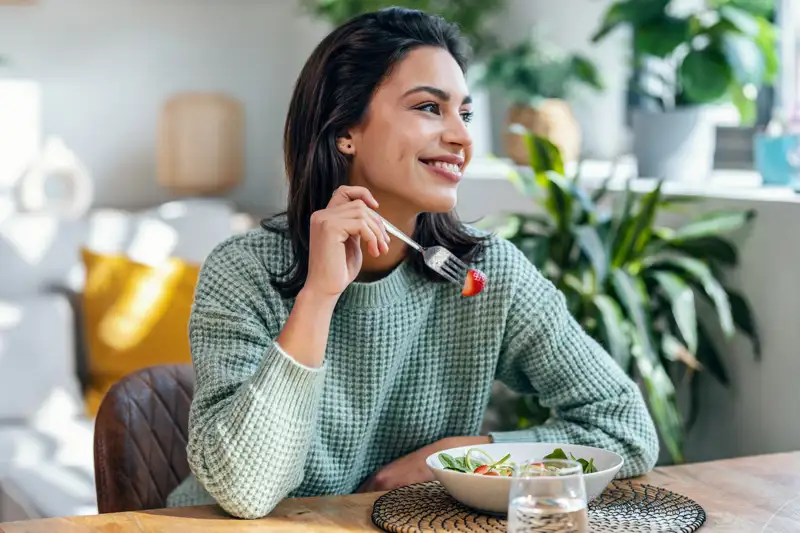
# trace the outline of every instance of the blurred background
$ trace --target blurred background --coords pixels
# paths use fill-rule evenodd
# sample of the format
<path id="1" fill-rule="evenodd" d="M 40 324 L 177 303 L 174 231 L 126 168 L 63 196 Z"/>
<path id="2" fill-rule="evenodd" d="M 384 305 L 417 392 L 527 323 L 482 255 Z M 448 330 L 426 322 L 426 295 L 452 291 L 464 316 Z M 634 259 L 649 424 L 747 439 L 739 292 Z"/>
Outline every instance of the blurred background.
<path id="1" fill-rule="evenodd" d="M 788 412 L 797 401 L 799 327 L 800 286 L 792 265 L 800 264 L 798 181 L 800 6 L 793 0 L 347 0 L 0 0 L 0 521 L 96 513 L 92 449 L 94 417 L 106 390 L 125 374 L 148 365 L 190 361 L 186 328 L 198 267 L 215 244 L 284 208 L 286 189 L 282 158 L 282 128 L 293 84 L 307 56 L 331 27 L 358 13 L 394 4 L 437 12 L 460 24 L 476 54 L 467 77 L 475 99 L 475 159 L 461 185 L 458 211 L 463 219 L 504 233 L 565 293 L 574 316 L 642 386 L 662 437 L 662 464 L 800 449 L 800 426 Z M 486 420 L 486 428 L 531 426 L 548 416 L 535 397 L 518 397 L 498 384 Z"/>

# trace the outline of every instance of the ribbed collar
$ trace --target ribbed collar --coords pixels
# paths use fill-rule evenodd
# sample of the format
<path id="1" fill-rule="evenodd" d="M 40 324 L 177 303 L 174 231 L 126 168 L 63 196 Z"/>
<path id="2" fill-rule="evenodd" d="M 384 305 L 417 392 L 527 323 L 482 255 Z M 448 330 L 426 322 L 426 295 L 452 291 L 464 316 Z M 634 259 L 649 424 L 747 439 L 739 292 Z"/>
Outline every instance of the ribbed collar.
<path id="1" fill-rule="evenodd" d="M 372 282 L 352 282 L 340 297 L 338 302 L 340 306 L 351 307 L 377 307 L 398 302 L 406 297 L 412 288 L 419 285 L 422 280 L 421 276 L 412 270 L 410 260 L 404 260 L 389 274 L 385 277 Z"/>

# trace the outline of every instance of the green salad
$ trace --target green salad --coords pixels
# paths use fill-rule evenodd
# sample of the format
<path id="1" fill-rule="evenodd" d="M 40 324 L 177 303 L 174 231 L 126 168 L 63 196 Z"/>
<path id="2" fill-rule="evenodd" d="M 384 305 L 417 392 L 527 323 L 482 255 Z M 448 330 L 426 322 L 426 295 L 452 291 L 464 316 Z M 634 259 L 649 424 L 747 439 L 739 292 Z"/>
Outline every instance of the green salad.
<path id="1" fill-rule="evenodd" d="M 496 461 L 487 453 L 479 448 L 470 448 L 464 456 L 454 457 L 446 453 L 440 453 L 438 457 L 444 469 L 464 473 L 491 476 L 503 476 L 510 477 L 517 465 L 510 461 L 510 454 L 507 454 L 500 459 Z M 542 459 L 571 459 L 581 464 L 583 472 L 587 474 L 597 472 L 593 459 L 577 458 L 572 454 L 567 455 L 562 448 L 557 448 Z M 527 470 L 533 473 L 557 473 L 559 469 L 541 462 L 536 462 L 526 465 Z"/>

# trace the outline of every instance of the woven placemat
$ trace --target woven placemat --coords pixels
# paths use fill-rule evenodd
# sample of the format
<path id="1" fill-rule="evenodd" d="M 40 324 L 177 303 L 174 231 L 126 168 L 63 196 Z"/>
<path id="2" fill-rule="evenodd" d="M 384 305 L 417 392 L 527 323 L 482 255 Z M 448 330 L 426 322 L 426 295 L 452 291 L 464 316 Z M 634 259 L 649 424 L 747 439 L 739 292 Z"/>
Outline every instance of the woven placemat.
<path id="1" fill-rule="evenodd" d="M 691 499 L 663 488 L 619 480 L 611 483 L 601 495 L 590 503 L 588 511 L 591 533 L 690 533 L 696 531 L 706 521 L 706 514 L 702 507 Z M 461 504 L 450 496 L 442 485 L 437 482 L 428 482 L 397 488 L 380 497 L 373 506 L 372 522 L 380 528 L 391 533 L 428 533 L 449 531 L 463 533 L 479 532 L 484 533 L 506 532 L 506 519 L 482 514 Z"/>

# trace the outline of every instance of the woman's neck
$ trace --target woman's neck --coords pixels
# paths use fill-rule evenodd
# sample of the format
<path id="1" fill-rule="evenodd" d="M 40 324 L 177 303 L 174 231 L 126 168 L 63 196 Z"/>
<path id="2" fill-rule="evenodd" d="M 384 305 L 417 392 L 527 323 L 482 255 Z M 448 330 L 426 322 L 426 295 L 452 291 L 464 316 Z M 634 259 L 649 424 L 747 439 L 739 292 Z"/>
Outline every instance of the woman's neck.
<path id="1" fill-rule="evenodd" d="M 397 267 L 407 256 L 411 249 L 398 238 L 390 234 L 389 251 L 376 258 L 367 251 L 365 246 L 362 242 L 362 268 L 357 280 L 366 282 L 378 280 L 387 275 Z M 384 199 L 377 198 L 380 205 L 379 214 L 400 230 L 410 236 L 414 234 L 418 214 L 409 211 Z"/>

